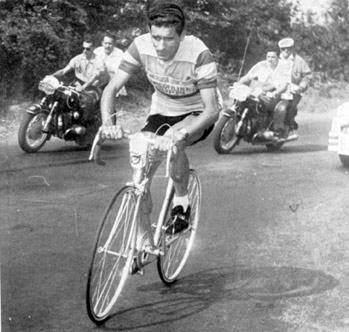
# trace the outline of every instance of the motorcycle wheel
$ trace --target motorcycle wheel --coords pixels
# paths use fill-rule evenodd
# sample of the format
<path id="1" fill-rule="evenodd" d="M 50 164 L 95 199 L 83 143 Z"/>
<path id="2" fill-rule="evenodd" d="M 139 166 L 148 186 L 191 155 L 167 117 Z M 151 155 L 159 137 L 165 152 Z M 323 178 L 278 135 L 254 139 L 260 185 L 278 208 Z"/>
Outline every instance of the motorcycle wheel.
<path id="1" fill-rule="evenodd" d="M 38 151 L 44 145 L 48 138 L 48 134 L 42 132 L 43 127 L 46 120 L 49 114 L 45 112 L 39 112 L 36 114 L 31 114 L 26 112 L 20 124 L 18 135 L 18 141 L 19 145 L 22 149 L 24 151 L 28 153 L 34 153 Z"/>
<path id="2" fill-rule="evenodd" d="M 240 138 L 236 136 L 235 132 L 236 124 L 236 120 L 235 116 L 222 116 L 220 120 L 217 123 L 213 135 L 214 144 L 214 148 L 218 154 L 227 154 L 233 150 L 236 145 L 240 142 Z"/>
<path id="3" fill-rule="evenodd" d="M 344 167 L 349 167 L 349 156 L 347 155 L 345 155 L 339 154 L 339 157 L 341 162 Z"/>

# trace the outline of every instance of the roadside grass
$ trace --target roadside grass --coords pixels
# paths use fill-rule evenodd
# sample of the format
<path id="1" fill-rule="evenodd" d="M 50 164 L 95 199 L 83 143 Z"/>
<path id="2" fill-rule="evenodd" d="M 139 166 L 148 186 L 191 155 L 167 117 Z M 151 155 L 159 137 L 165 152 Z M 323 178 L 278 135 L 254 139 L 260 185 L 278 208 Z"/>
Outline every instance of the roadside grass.
<path id="1" fill-rule="evenodd" d="M 318 84 L 313 87 L 310 87 L 302 99 L 299 105 L 299 110 L 302 111 L 314 113 L 326 113 L 334 110 L 340 105 L 345 102 L 349 101 L 349 84 L 345 83 L 331 83 L 327 84 Z"/>

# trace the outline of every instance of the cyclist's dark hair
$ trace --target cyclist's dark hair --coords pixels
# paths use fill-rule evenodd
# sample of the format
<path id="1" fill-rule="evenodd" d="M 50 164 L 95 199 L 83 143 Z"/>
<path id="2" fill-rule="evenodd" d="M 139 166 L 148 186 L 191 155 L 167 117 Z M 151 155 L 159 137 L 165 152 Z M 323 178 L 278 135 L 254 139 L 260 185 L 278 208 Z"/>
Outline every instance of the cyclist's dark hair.
<path id="1" fill-rule="evenodd" d="M 148 27 L 150 28 L 154 25 L 160 27 L 174 27 L 178 35 L 181 35 L 185 27 L 186 19 L 183 10 L 180 5 L 173 2 L 157 2 L 148 6 L 146 13 Z"/>

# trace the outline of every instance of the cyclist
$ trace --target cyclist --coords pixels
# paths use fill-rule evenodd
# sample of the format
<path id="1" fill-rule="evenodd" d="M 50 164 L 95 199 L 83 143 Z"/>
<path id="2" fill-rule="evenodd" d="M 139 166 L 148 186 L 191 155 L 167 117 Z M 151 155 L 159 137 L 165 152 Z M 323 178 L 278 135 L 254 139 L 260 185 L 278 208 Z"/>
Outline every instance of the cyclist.
<path id="1" fill-rule="evenodd" d="M 173 207 L 166 232 L 172 234 L 179 232 L 187 228 L 189 224 L 190 210 L 187 188 L 189 176 L 189 162 L 185 151 L 186 147 L 205 139 L 212 130 L 215 122 L 218 118 L 219 110 L 217 99 L 217 68 L 211 53 L 201 40 L 193 36 L 187 36 L 185 32 L 185 15 L 180 5 L 170 2 L 148 5 L 146 14 L 149 33 L 137 37 L 131 44 L 126 52 L 117 72 L 104 90 L 101 101 L 101 108 L 103 123 L 108 125 L 102 130 L 101 139 L 121 139 L 124 135 L 123 127 L 116 125 L 116 118 L 111 116 L 115 111 L 115 96 L 133 74 L 137 73 L 142 66 L 155 90 L 152 98 L 149 117 L 141 130 L 145 135 L 157 134 L 154 146 L 156 150 L 165 151 L 174 143 L 172 156 L 170 162 L 170 175 L 174 182 L 175 192 Z M 143 215 L 148 219 L 151 209 L 151 198 L 149 193 L 143 203 Z"/>

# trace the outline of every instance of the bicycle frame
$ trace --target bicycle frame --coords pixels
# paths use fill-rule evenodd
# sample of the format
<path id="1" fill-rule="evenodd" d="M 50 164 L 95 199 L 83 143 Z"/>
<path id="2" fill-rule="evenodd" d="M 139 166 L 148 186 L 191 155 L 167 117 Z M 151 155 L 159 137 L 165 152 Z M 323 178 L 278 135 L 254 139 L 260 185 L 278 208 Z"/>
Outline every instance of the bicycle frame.
<path id="1" fill-rule="evenodd" d="M 152 142 L 152 138 L 147 138 L 142 135 L 142 139 L 146 139 L 147 143 L 145 151 L 141 151 L 141 155 L 132 155 L 132 151 L 130 151 L 130 157 L 131 165 L 134 171 L 133 178 L 133 183 L 128 183 L 136 188 L 137 200 L 137 206 L 135 211 L 134 222 L 136 226 L 135 235 L 137 236 L 139 228 L 139 222 L 142 222 L 144 226 L 150 242 L 150 246 L 145 246 L 145 248 L 136 248 L 141 254 L 142 252 L 155 256 L 164 255 L 165 250 L 164 246 L 165 242 L 163 238 L 161 238 L 162 230 L 165 220 L 174 192 L 174 187 L 173 180 L 168 175 L 169 160 L 171 153 L 171 148 L 167 153 L 166 177 L 168 177 L 166 192 L 156 224 L 151 224 L 149 219 L 146 221 L 138 219 L 139 215 L 140 207 L 142 203 L 142 198 L 150 189 L 151 180 L 149 176 L 155 163 L 159 163 L 159 165 L 155 166 L 157 168 L 164 159 L 164 153 L 152 153 L 150 147 Z M 148 260 L 139 260 L 136 263 L 140 263 L 139 269 L 152 262 Z M 137 134 L 130 138 L 132 141 Z M 133 163 L 132 163 L 133 159 L 137 160 Z M 160 247 L 160 243 L 162 243 L 162 247 Z"/>

